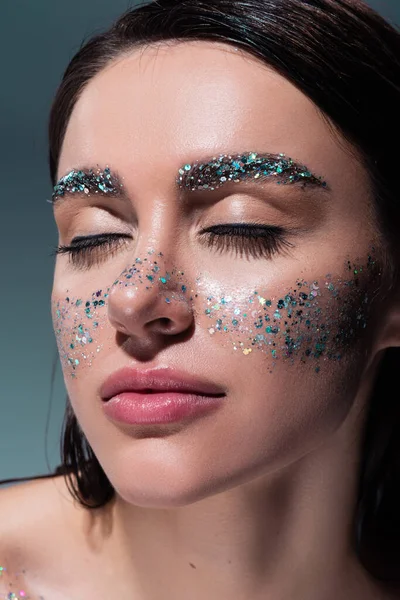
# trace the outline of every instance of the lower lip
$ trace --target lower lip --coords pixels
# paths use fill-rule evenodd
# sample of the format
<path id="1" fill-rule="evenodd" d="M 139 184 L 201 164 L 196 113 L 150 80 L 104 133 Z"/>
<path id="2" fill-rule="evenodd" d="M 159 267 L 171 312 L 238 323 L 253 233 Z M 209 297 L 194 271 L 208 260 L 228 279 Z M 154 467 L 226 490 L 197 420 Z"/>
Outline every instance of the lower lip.
<path id="1" fill-rule="evenodd" d="M 112 420 L 129 424 L 160 424 L 177 422 L 186 419 L 199 417 L 220 407 L 224 397 L 213 397 L 187 393 L 168 392 L 154 393 L 146 393 L 124 392 L 102 403 L 106 416 Z"/>

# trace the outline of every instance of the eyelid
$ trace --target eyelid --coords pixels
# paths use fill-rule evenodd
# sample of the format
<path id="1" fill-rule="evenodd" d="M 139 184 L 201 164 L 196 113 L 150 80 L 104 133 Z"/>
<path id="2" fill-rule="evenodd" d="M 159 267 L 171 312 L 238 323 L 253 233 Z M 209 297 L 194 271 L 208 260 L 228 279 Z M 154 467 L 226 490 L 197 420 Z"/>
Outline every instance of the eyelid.
<path id="1" fill-rule="evenodd" d="M 199 235 L 205 239 L 208 246 L 222 251 L 233 250 L 241 256 L 245 253 L 247 258 L 250 254 L 256 259 L 263 258 L 270 259 L 273 255 L 285 252 L 294 245 L 287 238 L 287 232 L 281 227 L 258 223 L 228 223 L 208 227 L 202 230 Z M 70 246 L 58 246 L 53 254 L 68 254 L 69 261 L 77 268 L 83 265 L 84 269 L 89 268 L 94 264 L 102 262 L 111 255 L 115 253 L 130 235 L 117 233 L 108 233 L 89 236 L 78 236 L 73 239 Z M 253 233 L 259 228 L 259 234 Z M 104 238 L 98 243 L 92 242 Z M 93 258 L 100 254 L 100 259 Z"/>
<path id="2" fill-rule="evenodd" d="M 117 239 L 119 237 L 123 238 L 124 237 L 133 237 L 125 232 L 106 232 L 104 233 L 76 236 L 71 240 L 70 244 L 72 245 L 79 242 L 89 240 L 96 240 L 100 238 L 109 238 L 109 239 L 113 238 Z"/>
<path id="3" fill-rule="evenodd" d="M 238 223 L 236 224 L 223 224 L 210 227 L 203 231 L 202 235 L 207 239 L 207 246 L 223 251 L 227 249 L 233 250 L 237 253 L 240 252 L 240 257 L 245 253 L 247 258 L 251 255 L 254 259 L 262 258 L 269 259 L 276 254 L 286 254 L 287 250 L 295 246 L 288 238 L 287 231 L 281 227 L 248 223 Z M 264 234 L 256 234 L 253 232 L 257 229 Z M 224 229 L 226 229 L 226 233 L 221 233 Z"/>

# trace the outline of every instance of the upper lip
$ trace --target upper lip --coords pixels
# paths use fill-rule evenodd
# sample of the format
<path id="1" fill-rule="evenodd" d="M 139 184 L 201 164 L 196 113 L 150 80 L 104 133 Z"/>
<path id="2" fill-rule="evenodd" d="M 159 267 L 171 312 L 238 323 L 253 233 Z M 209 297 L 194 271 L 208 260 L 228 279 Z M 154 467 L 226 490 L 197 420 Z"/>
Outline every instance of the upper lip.
<path id="1" fill-rule="evenodd" d="M 143 392 L 151 390 L 162 392 L 172 391 L 175 392 L 194 393 L 202 395 L 212 395 L 225 396 L 225 391 L 221 386 L 202 378 L 180 371 L 167 367 L 163 367 L 155 369 L 143 370 L 129 367 L 125 367 L 110 375 L 102 385 L 100 390 L 100 394 L 103 400 L 107 400 L 123 392 L 135 391 L 136 392 Z"/>

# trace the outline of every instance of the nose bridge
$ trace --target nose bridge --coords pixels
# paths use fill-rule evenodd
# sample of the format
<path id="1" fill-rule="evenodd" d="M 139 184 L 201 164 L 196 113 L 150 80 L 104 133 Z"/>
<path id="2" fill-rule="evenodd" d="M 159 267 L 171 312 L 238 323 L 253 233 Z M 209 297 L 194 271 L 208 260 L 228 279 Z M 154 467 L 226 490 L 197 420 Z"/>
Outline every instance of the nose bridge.
<path id="1" fill-rule="evenodd" d="M 109 308 L 108 315 L 111 322 L 117 329 L 136 337 L 143 337 L 148 332 L 178 333 L 188 327 L 192 318 L 192 310 L 185 266 L 190 260 L 189 251 L 182 254 L 182 238 L 185 234 L 177 199 L 173 197 L 173 190 L 157 190 L 149 186 L 145 193 L 141 195 L 137 210 L 137 241 L 132 252 L 128 255 L 124 270 L 119 275 L 113 284 L 109 299 Z"/>
<path id="2" fill-rule="evenodd" d="M 162 196 L 154 194 L 151 197 L 148 193 L 143 197 L 139 211 L 138 243 L 136 249 L 138 256 L 142 254 L 144 249 L 147 252 L 148 247 L 156 248 L 164 254 L 166 258 L 170 253 L 174 254 L 174 249 L 177 245 L 180 229 L 177 225 L 179 220 L 179 212 L 176 201 L 173 197 L 164 193 Z"/>
<path id="3" fill-rule="evenodd" d="M 137 256 L 123 271 L 114 283 L 112 287 L 127 288 L 134 288 L 138 291 L 141 287 L 146 291 L 154 290 L 151 292 L 157 294 L 164 291 L 169 291 L 175 289 L 181 272 L 172 267 L 172 263 L 166 261 L 164 253 L 149 249 L 146 254 L 142 252 L 142 257 Z"/>

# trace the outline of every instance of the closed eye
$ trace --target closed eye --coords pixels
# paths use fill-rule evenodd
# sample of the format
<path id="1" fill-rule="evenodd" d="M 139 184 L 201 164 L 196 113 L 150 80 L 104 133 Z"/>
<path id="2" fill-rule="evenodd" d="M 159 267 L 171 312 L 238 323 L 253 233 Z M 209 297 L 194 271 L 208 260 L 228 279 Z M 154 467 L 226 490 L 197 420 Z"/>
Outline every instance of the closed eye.
<path id="1" fill-rule="evenodd" d="M 268 259 L 277 253 L 282 252 L 286 249 L 293 247 L 293 244 L 287 239 L 286 232 L 283 228 L 276 226 L 245 223 L 239 223 L 235 224 L 222 224 L 205 229 L 199 234 L 206 236 L 207 244 L 211 247 L 216 249 L 222 252 L 228 249 L 232 249 L 242 257 L 244 252 L 247 258 L 251 255 L 254 258 L 264 258 Z"/>
<path id="2" fill-rule="evenodd" d="M 281 253 L 294 246 L 287 238 L 287 233 L 283 228 L 276 226 L 246 223 L 234 223 L 232 224 L 220 224 L 201 230 L 198 235 L 207 246 L 220 252 L 232 250 L 242 258 L 243 254 L 247 257 L 270 259 L 274 254 Z M 132 239 L 131 235 L 119 233 L 105 233 L 92 236 L 82 236 L 74 238 L 69 246 L 57 246 L 50 255 L 68 254 L 70 259 L 74 266 L 87 267 L 97 264 L 116 252 L 121 246 L 126 245 L 127 239 Z"/>

